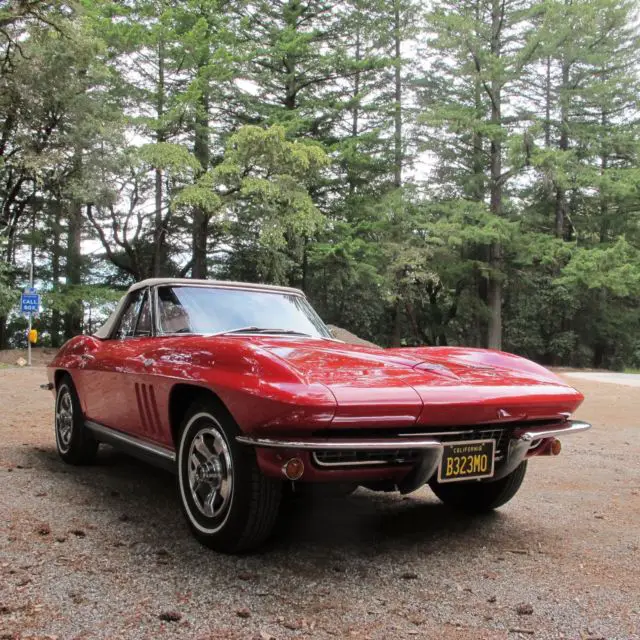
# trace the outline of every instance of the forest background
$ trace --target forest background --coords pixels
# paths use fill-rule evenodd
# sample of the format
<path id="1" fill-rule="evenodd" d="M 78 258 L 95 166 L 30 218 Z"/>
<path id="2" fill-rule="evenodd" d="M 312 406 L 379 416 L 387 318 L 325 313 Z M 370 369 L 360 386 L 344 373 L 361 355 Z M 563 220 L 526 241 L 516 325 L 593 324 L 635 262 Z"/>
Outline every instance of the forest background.
<path id="1" fill-rule="evenodd" d="M 45 343 L 55 347 L 74 334 L 92 331 L 130 282 L 153 276 L 215 278 L 286 284 L 302 288 L 325 320 L 382 345 L 468 345 L 507 349 L 549 365 L 640 368 L 640 51 L 636 2 L 625 0 L 184 0 L 0 1 L 0 349 L 24 343 L 26 322 L 17 305 L 32 259 L 44 307 L 34 321 Z"/>

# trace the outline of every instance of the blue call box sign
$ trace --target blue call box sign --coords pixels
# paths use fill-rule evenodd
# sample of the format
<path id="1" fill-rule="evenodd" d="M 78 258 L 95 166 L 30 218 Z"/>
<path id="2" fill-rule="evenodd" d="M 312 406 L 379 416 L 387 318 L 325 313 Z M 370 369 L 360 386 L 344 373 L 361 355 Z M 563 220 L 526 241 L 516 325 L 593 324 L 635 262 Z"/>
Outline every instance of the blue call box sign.
<path id="1" fill-rule="evenodd" d="M 34 289 L 27 289 L 22 293 L 21 300 L 21 313 L 38 313 L 40 305 L 40 295 L 36 293 Z"/>

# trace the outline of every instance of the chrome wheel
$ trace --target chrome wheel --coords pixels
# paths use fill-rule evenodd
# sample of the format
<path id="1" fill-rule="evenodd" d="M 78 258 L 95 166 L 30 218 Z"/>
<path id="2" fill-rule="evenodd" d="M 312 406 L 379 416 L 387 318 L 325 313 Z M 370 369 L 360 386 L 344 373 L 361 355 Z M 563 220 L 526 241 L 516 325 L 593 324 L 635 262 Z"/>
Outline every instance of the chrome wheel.
<path id="1" fill-rule="evenodd" d="M 177 450 L 177 483 L 182 510 L 195 537 L 203 544 L 218 551 L 234 553 L 257 547 L 271 532 L 278 514 L 283 481 L 264 476 L 259 468 L 255 451 L 237 442 L 236 438 L 241 434 L 239 427 L 218 400 L 206 397 L 202 391 L 188 409 L 183 419 Z"/>
<path id="2" fill-rule="evenodd" d="M 55 423 L 58 445 L 61 451 L 66 452 L 70 446 L 73 428 L 73 400 L 69 389 L 66 385 L 62 385 L 58 393 L 56 405 Z"/>
<path id="3" fill-rule="evenodd" d="M 215 426 L 207 426 L 199 430 L 191 442 L 188 454 L 188 480 L 191 497 L 197 508 L 204 516 L 211 518 L 220 516 L 227 510 L 230 503 L 233 487 L 233 472 L 231 455 L 225 438 Z"/>

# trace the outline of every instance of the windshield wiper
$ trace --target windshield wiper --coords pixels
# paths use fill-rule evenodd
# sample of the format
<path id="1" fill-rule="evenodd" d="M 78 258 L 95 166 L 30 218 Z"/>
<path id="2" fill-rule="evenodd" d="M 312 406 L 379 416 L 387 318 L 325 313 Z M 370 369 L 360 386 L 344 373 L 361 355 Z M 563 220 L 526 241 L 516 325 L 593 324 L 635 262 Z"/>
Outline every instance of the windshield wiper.
<path id="1" fill-rule="evenodd" d="M 307 337 L 312 337 L 310 334 L 293 330 L 280 329 L 276 328 L 266 328 L 254 326 L 249 326 L 222 331 L 213 335 L 223 335 L 243 333 L 271 334 L 286 335 L 295 335 Z"/>

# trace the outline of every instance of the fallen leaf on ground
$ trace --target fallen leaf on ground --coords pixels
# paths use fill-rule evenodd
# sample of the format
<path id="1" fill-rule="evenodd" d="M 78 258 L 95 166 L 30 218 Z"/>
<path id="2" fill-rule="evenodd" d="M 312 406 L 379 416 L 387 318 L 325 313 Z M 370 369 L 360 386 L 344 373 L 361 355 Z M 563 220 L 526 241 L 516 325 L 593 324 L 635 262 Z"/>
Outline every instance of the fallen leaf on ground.
<path id="1" fill-rule="evenodd" d="M 290 630 L 296 631 L 301 629 L 303 625 L 300 621 L 296 621 L 292 620 L 293 621 L 284 621 L 281 625 Z"/>
<path id="2" fill-rule="evenodd" d="M 179 612 L 173 611 L 167 611 L 159 614 L 159 619 L 164 621 L 171 622 L 176 622 L 181 620 L 182 616 Z"/>

